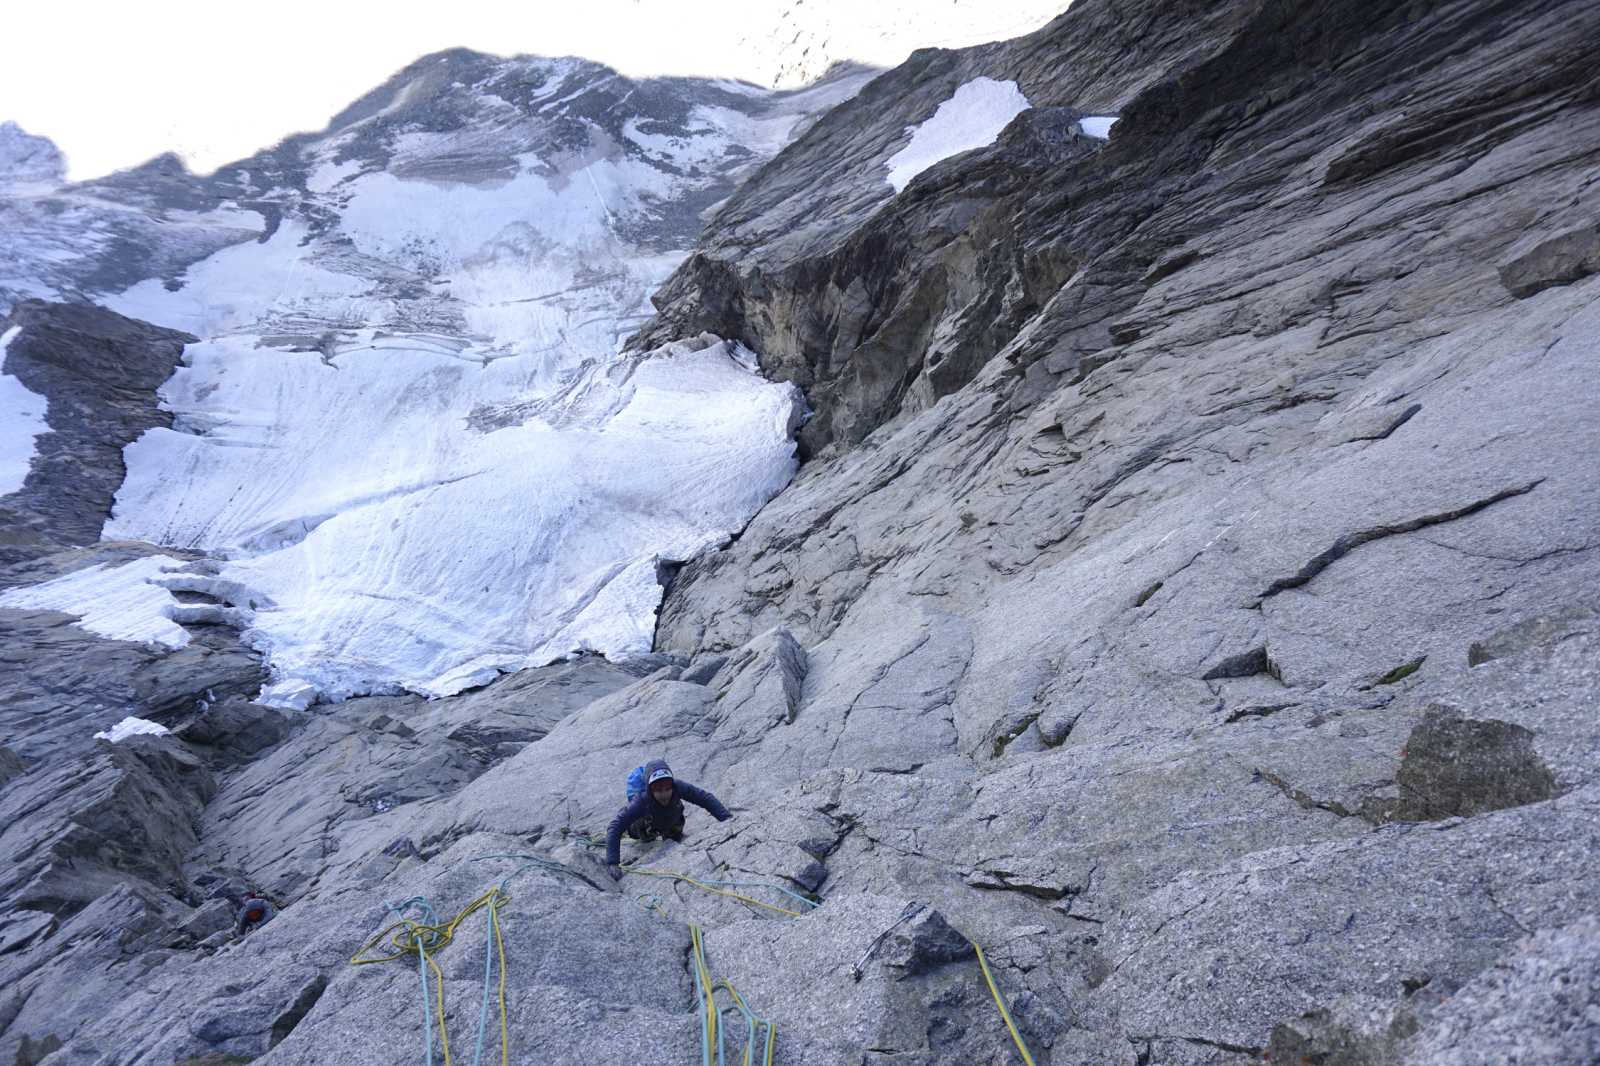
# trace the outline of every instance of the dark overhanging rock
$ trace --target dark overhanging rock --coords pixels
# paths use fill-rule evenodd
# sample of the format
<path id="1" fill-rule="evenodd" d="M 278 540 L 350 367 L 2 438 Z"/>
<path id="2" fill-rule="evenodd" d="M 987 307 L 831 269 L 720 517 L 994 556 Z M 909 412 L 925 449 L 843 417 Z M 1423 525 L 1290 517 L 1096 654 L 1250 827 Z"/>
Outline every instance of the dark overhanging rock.
<path id="1" fill-rule="evenodd" d="M 879 951 L 879 958 L 884 965 L 895 968 L 905 977 L 915 976 L 943 965 L 974 957 L 973 948 L 964 936 L 952 927 L 938 910 L 925 909 L 890 934 Z"/>
<path id="2" fill-rule="evenodd" d="M 238 765 L 248 762 L 271 746 L 281 741 L 293 731 L 294 723 L 284 712 L 236 697 L 210 706 L 173 730 L 174 737 L 205 750 L 218 765 Z"/>
<path id="3" fill-rule="evenodd" d="M 219 626 L 190 627 L 191 643 L 178 650 L 100 637 L 77 626 L 75 616 L 55 612 L 0 610 L 0 726 L 14 751 L 25 759 L 46 762 L 64 753 L 83 754 L 97 744 L 92 735 L 131 715 L 175 728 L 204 713 L 204 708 L 256 696 L 264 677 L 260 653 L 242 647 L 234 630 Z M 73 552 L 47 557 L 19 568 L 31 574 L 60 559 L 65 566 L 106 559 L 120 561 L 127 553 L 97 549 L 81 559 Z"/>
<path id="4" fill-rule="evenodd" d="M 36 1040 L 25 1033 L 21 1039 L 21 1043 L 17 1050 L 15 1062 L 16 1066 L 37 1066 L 46 1058 L 63 1046 L 63 1041 L 54 1034 L 46 1034 Z"/>
<path id="5" fill-rule="evenodd" d="M 1393 1066 L 1403 1041 L 1417 1032 L 1420 1026 L 1415 1014 L 1386 1001 L 1341 1003 L 1336 1009 L 1325 1008 L 1309 1012 L 1297 1019 L 1279 1024 L 1273 1029 L 1262 1057 L 1269 1062 L 1303 1064 L 1310 1066 Z"/>

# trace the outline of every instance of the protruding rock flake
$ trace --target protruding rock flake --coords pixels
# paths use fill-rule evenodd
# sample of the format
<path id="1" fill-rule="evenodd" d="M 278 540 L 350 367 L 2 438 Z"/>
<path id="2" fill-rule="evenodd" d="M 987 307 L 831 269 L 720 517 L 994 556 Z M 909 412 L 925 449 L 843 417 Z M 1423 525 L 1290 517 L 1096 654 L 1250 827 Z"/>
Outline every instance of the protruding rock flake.
<path id="1" fill-rule="evenodd" d="M 950 156 L 992 144 L 1001 131 L 1015 116 L 1031 106 L 1014 81 L 1000 81 L 980 76 L 960 86 L 949 99 L 942 102 L 930 118 L 907 131 L 911 136 L 909 143 L 887 161 L 889 183 L 899 192 L 918 174 Z"/>

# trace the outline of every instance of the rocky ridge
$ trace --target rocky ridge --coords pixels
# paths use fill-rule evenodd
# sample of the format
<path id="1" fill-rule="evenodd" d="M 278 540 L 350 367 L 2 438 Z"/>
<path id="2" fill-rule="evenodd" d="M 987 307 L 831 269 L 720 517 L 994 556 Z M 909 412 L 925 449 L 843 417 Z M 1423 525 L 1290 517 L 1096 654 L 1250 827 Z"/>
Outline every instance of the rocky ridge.
<path id="1" fill-rule="evenodd" d="M 695 255 L 660 294 L 646 339 L 706 329 L 752 344 L 770 370 L 807 386 L 812 459 L 726 550 L 690 561 L 662 606 L 655 656 L 627 665 L 588 659 L 508 677 L 449 700 L 364 698 L 296 714 L 193 691 L 250 668 L 217 641 L 179 653 L 81 638 L 135 678 L 192 653 L 171 684 L 125 683 L 127 707 L 151 712 L 175 731 L 118 743 L 35 739 L 87 720 L 80 694 L 105 687 L 84 667 L 80 688 L 9 730 L 17 755 L 0 752 L 0 1058 L 35 1063 L 385 1062 L 419 1053 L 427 1007 L 419 1005 L 414 966 L 349 966 L 352 953 L 393 918 L 388 903 L 423 895 L 444 916 L 504 883 L 509 1025 L 515 1055 L 565 1061 L 694 1061 L 691 920 L 705 929 L 705 958 L 780 1030 L 778 1062 L 1015 1062 L 971 944 L 980 946 L 1035 1062 L 1177 1066 L 1251 1061 L 1447 1065 L 1499 1061 L 1584 1062 L 1600 1056 L 1600 938 L 1591 886 L 1600 872 L 1600 725 L 1596 717 L 1599 98 L 1581 46 L 1600 29 L 1590 4 L 1147 6 L 1084 2 L 1032 38 L 957 53 L 921 53 L 838 108 L 760 171 L 713 220 Z M 735 819 L 629 852 L 641 870 L 782 886 L 787 917 L 636 872 L 617 889 L 605 877 L 586 836 L 603 829 L 628 769 L 653 755 L 734 808 Z M 965 79 L 1015 79 L 1033 103 L 992 145 L 933 166 L 896 196 L 880 172 L 908 125 L 927 116 Z M 492 990 L 486 921 L 470 919 L 439 957 L 457 1058 Z M 241 942 L 219 901 L 249 882 L 287 904 L 279 918 Z M 67 626 L 64 617 L 4 615 L 33 648 Z M 1104 143 L 1082 134 L 1089 114 L 1121 116 Z"/>

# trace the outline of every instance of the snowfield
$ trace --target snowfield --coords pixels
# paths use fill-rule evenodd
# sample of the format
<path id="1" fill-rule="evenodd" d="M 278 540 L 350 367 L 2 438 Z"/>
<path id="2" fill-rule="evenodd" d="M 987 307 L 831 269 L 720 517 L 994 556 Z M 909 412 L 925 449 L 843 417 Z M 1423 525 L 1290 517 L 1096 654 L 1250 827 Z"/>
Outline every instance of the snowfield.
<path id="1" fill-rule="evenodd" d="M 115 743 L 133 736 L 144 735 L 168 735 L 170 730 L 156 722 L 132 716 L 128 716 L 122 719 L 109 729 L 93 734 L 96 739 L 102 739 Z"/>

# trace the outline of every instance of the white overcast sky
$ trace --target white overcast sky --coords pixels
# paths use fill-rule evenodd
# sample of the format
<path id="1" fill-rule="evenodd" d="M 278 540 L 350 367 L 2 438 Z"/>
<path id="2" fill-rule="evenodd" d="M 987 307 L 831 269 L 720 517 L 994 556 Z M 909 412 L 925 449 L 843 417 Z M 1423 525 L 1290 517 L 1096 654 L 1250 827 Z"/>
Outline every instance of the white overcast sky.
<path id="1" fill-rule="evenodd" d="M 79 0 L 13 0 L 5 20 L 6 47 L 0 54 L 0 117 L 54 140 L 67 155 L 72 179 L 92 178 L 172 149 L 203 174 L 297 132 L 322 128 L 333 114 L 419 56 L 459 45 L 495 54 L 580 55 L 640 76 L 670 74 L 736 77 L 770 86 L 781 70 L 822 55 L 890 66 L 923 45 L 954 47 L 1020 35 L 1048 22 L 1069 0 L 500 0 L 387 0 L 381 3 L 297 0 L 244 4 L 222 0 Z"/>

